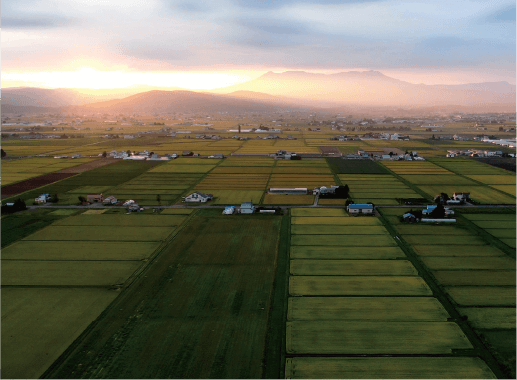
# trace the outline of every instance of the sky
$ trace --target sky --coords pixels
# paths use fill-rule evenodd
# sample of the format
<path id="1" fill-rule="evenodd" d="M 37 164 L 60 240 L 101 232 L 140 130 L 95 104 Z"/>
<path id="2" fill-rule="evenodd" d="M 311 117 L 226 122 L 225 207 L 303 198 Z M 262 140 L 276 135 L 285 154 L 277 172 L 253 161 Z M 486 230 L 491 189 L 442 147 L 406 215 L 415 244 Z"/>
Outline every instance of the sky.
<path id="1" fill-rule="evenodd" d="M 262 0 L 258 1 L 242 0 L 3 0 L 2 5 L 2 87 L 23 86 L 97 88 L 117 88 L 140 85 L 208 89 L 223 87 L 253 79 L 269 71 L 301 70 L 310 72 L 331 73 L 355 70 L 378 70 L 386 75 L 413 83 L 436 84 L 452 84 L 494 81 L 516 82 L 516 2 L 504 0 L 347 0 Z"/>

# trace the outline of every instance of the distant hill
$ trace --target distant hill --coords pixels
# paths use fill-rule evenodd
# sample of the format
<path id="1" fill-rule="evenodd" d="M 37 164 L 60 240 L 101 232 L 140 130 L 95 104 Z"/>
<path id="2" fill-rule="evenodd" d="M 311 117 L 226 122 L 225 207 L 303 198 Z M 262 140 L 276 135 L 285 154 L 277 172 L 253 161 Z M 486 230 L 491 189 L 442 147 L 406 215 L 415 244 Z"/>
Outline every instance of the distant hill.
<path id="1" fill-rule="evenodd" d="M 506 104 L 515 103 L 515 86 L 505 82 L 478 83 L 461 85 L 443 85 L 435 86 L 420 84 L 414 84 L 389 77 L 377 71 L 355 71 L 330 74 L 309 73 L 302 71 L 289 71 L 282 73 L 269 72 L 254 80 L 209 92 L 230 94 L 252 92 L 264 93 L 277 97 L 285 97 L 316 101 L 321 105 L 325 102 L 334 103 L 328 105 L 333 107 L 337 103 L 368 106 L 424 107 L 443 106 L 449 105 L 470 106 L 481 104 Z"/>
<path id="2" fill-rule="evenodd" d="M 60 89 L 50 89 L 31 87 L 7 88 L 2 89 L 2 103 L 6 105 L 21 106 L 48 107 L 61 107 L 73 105 L 80 105 L 126 97 L 146 91 L 152 90 L 163 89 L 160 88 L 142 85 L 137 85 L 119 89 L 70 89 L 66 88 Z M 170 91 L 183 89 L 177 88 L 167 88 Z"/>
<path id="3" fill-rule="evenodd" d="M 143 114 L 180 112 L 187 113 L 197 113 L 201 112 L 210 113 L 269 112 L 281 109 L 290 108 L 295 109 L 297 106 L 289 106 L 272 104 L 248 99 L 244 99 L 232 96 L 202 93 L 190 91 L 161 91 L 155 90 L 134 95 L 121 99 L 116 99 L 102 102 L 92 103 L 80 106 L 69 107 L 70 111 L 81 113 L 139 113 Z"/>

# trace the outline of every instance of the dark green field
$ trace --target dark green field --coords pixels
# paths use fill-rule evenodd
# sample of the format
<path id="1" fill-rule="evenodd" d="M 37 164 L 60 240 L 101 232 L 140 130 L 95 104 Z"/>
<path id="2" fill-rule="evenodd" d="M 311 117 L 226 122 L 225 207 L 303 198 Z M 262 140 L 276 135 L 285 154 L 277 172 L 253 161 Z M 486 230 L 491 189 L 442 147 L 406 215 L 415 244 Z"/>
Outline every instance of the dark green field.
<path id="1" fill-rule="evenodd" d="M 373 161 L 368 159 L 362 160 L 350 160 L 338 158 L 326 158 L 327 161 L 333 172 L 337 174 L 389 174 L 389 171 L 380 165 Z"/>

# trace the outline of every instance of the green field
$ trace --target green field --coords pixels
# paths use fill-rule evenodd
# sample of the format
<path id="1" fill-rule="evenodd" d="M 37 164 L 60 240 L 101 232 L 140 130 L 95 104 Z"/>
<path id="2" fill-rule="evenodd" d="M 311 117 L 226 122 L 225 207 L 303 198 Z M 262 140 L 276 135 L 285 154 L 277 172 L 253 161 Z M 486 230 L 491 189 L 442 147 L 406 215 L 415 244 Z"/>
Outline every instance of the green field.
<path id="1" fill-rule="evenodd" d="M 514 229 L 514 231 L 516 227 L 516 223 L 515 216 L 513 219 L 509 220 L 472 220 L 473 223 L 480 227 L 484 229 Z"/>
<path id="2" fill-rule="evenodd" d="M 461 228 L 454 224 L 445 225 L 427 224 L 401 224 L 396 226 L 397 231 L 405 236 L 406 235 L 422 235 L 433 234 L 436 236 L 449 235 L 460 236 L 473 235 L 475 233 L 465 228 Z"/>
<path id="3" fill-rule="evenodd" d="M 339 158 L 327 158 L 326 160 L 335 173 L 340 174 L 387 174 L 388 172 L 384 167 L 380 165 L 376 162 L 371 160 L 350 160 Z"/>
<path id="4" fill-rule="evenodd" d="M 450 316 L 437 299 L 430 297 L 290 297 L 288 301 L 288 312 L 287 317 L 288 321 L 299 320 L 323 321 L 330 320 L 350 321 L 354 320 L 361 321 L 446 321 Z"/>
<path id="5" fill-rule="evenodd" d="M 451 286 L 446 288 L 446 290 L 456 303 L 463 306 L 479 306 L 483 305 L 490 306 L 516 306 L 516 291 L 515 286 L 511 287 L 481 286 Z"/>
<path id="6" fill-rule="evenodd" d="M 477 357 L 358 357 L 336 358 L 314 357 L 294 357 L 286 360 L 285 379 L 442 379 L 495 379 L 496 377 L 484 361 Z"/>
<path id="7" fill-rule="evenodd" d="M 291 234 L 296 235 L 366 235 L 389 235 L 388 231 L 382 226 L 351 226 L 335 225 L 337 226 L 329 225 L 318 225 L 296 224 L 291 227 Z"/>
<path id="8" fill-rule="evenodd" d="M 187 216 L 175 215 L 163 215 L 132 213 L 128 215 L 124 214 L 101 214 L 99 215 L 83 214 L 59 220 L 54 223 L 54 226 L 107 226 L 116 228 L 125 227 L 158 227 L 177 226 L 184 222 Z"/>
<path id="9" fill-rule="evenodd" d="M 323 225 L 331 225 L 364 226 L 378 226 L 383 224 L 377 218 L 373 217 L 356 217 L 352 218 L 334 217 L 291 217 L 291 224 L 300 224 Z"/>
<path id="10" fill-rule="evenodd" d="M 515 269 L 516 261 L 509 257 L 471 257 L 467 258 L 461 257 L 425 257 L 421 259 L 430 269 L 435 270 L 439 269 L 444 270 L 469 269 L 504 270 Z"/>
<path id="11" fill-rule="evenodd" d="M 268 205 L 309 205 L 313 204 L 315 196 L 313 195 L 278 195 L 266 194 L 263 200 L 263 204 Z"/>
<path id="12" fill-rule="evenodd" d="M 164 208 L 160 213 L 160 214 L 167 215 L 188 215 L 195 211 L 194 209 L 184 209 L 178 208 L 174 209 L 170 208 Z"/>
<path id="13" fill-rule="evenodd" d="M 412 245 L 461 245 L 459 246 L 465 245 L 474 246 L 485 245 L 488 243 L 478 236 L 471 236 L 466 239 L 462 236 L 446 235 L 442 236 L 430 235 L 404 235 L 404 240 Z"/>
<path id="14" fill-rule="evenodd" d="M 511 197 L 510 195 L 500 192 L 487 186 L 468 186 L 468 188 L 449 185 L 434 185 L 430 186 L 422 185 L 418 185 L 420 189 L 431 197 L 432 197 L 443 192 L 450 195 L 456 192 L 465 191 L 470 192 L 470 198 L 474 201 L 484 204 L 515 204 L 515 197 Z"/>
<path id="15" fill-rule="evenodd" d="M 421 277 L 409 276 L 321 276 L 291 276 L 289 280 L 289 294 L 292 296 L 334 296 L 338 295 L 343 296 L 429 296 L 433 294 Z"/>
<path id="16" fill-rule="evenodd" d="M 437 184 L 444 185 L 453 185 L 457 186 L 472 185 L 477 185 L 476 182 L 458 175 L 441 175 L 437 174 L 423 175 L 414 174 L 412 175 L 402 175 L 400 176 L 412 184 L 419 185 L 433 185 Z"/>
<path id="17" fill-rule="evenodd" d="M 500 308 L 496 307 L 478 308 L 459 308 L 458 310 L 461 315 L 468 316 L 469 325 L 477 329 L 516 329 L 516 317 L 515 308 Z"/>
<path id="18" fill-rule="evenodd" d="M 154 168 L 149 171 L 151 173 L 206 173 L 216 167 L 216 165 L 197 165 L 189 164 L 185 165 L 177 164 L 164 164 Z"/>
<path id="19" fill-rule="evenodd" d="M 290 260 L 290 271 L 291 275 L 326 276 L 326 275 L 341 276 L 417 276 L 419 274 L 409 261 L 403 260 L 334 260 L 328 259 L 322 260 L 308 259 L 310 260 L 300 259 Z"/>
<path id="20" fill-rule="evenodd" d="M 514 268 L 512 270 L 453 270 L 433 271 L 433 274 L 440 283 L 445 286 L 451 285 L 452 286 L 464 286 L 468 285 L 477 286 L 516 286 L 516 272 Z"/>
<path id="21" fill-rule="evenodd" d="M 290 255 L 291 259 L 359 259 L 378 260 L 395 259 L 405 257 L 404 252 L 398 247 L 355 247 L 311 246 L 291 246 L 290 250 Z"/>
<path id="22" fill-rule="evenodd" d="M 468 175 L 468 177 L 474 180 L 485 184 L 494 185 L 513 185 L 514 191 L 515 189 L 516 180 L 515 175 L 510 174 L 508 175 Z"/>
<path id="23" fill-rule="evenodd" d="M 7 260 L 2 263 L 2 285 L 15 286 L 110 286 L 116 284 L 123 284 L 127 279 L 136 269 L 142 265 L 142 261 L 31 261 Z"/>
<path id="24" fill-rule="evenodd" d="M 162 241 L 174 230 L 169 227 L 147 227 L 99 226 L 50 226 L 36 232 L 23 240 L 38 240 L 45 241 L 49 240 L 56 241 L 149 241 Z M 109 216 L 105 214 L 100 216 Z M 87 215 L 90 216 L 98 216 L 96 215 Z"/>
<path id="25" fill-rule="evenodd" d="M 251 202 L 255 204 L 260 203 L 261 198 L 263 194 L 263 190 L 205 190 L 201 189 L 200 192 L 212 194 L 214 196 L 214 200 L 210 203 L 221 205 L 239 205 L 244 202 Z"/>
<path id="26" fill-rule="evenodd" d="M 458 245 L 428 245 L 412 244 L 412 248 L 418 255 L 425 256 L 445 256 L 458 257 L 481 256 L 503 256 L 506 254 L 495 247 L 488 245 L 475 246 L 465 245 L 466 246 Z"/>
<path id="27" fill-rule="evenodd" d="M 397 246 L 397 244 L 390 235 L 368 235 L 368 237 L 361 235 L 293 235 L 291 238 L 291 245 L 314 246 L 349 246 L 347 247 L 364 246 L 376 247 L 383 246 Z"/>
<path id="28" fill-rule="evenodd" d="M 141 260 L 150 256 L 159 246 L 159 242 L 106 242 L 84 241 L 70 242 L 72 241 L 36 241 L 22 240 L 2 249 L 2 260 L 77 260 L 81 261 L 86 260 Z"/>
<path id="29" fill-rule="evenodd" d="M 336 216 L 340 216 L 343 217 L 348 216 L 344 209 L 327 209 L 321 208 L 317 209 L 311 208 L 293 208 L 290 210 L 291 216 L 295 216 L 300 217 L 302 216 L 309 217 Z"/>
<path id="30" fill-rule="evenodd" d="M 1 304 L 2 324 L 2 377 L 13 379 L 17 378 L 32 379 L 40 378 L 47 369 L 101 313 L 118 295 L 118 292 L 100 288 L 3 288 Z"/>
<path id="31" fill-rule="evenodd" d="M 474 348 L 457 324 L 452 322 L 388 322 L 308 321 L 287 322 L 286 341 L 287 353 L 294 354 L 446 354 L 451 353 L 453 349 L 469 349 Z"/>

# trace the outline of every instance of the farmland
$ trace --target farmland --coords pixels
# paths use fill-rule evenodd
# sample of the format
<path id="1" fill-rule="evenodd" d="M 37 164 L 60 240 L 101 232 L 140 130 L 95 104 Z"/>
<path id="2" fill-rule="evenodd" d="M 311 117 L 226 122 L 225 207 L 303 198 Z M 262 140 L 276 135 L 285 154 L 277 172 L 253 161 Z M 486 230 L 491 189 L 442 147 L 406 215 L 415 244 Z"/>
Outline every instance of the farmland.
<path id="1" fill-rule="evenodd" d="M 222 159 L 183 157 L 170 161 L 118 161 L 111 159 L 56 160 L 48 158 L 25 158 L 5 164 L 4 183 L 18 184 L 17 178 L 42 174 L 67 175 L 18 195 L 30 206 L 37 195 L 48 192 L 59 197 L 58 205 L 2 216 L 2 300 L 4 377 L 231 378 L 289 377 L 293 378 L 372 377 L 386 378 L 409 377 L 488 378 L 515 373 L 514 355 L 515 303 L 515 176 L 507 171 L 467 159 L 445 160 L 442 145 L 413 141 L 330 141 L 327 134 L 292 131 L 298 140 L 206 140 L 147 138 L 129 141 L 100 141 L 103 149 L 151 150 L 160 153 L 188 150 L 203 154 L 225 153 L 264 154 L 284 150 L 312 153 L 341 151 L 353 153 L 359 149 L 415 149 L 437 157 L 418 162 L 314 158 L 290 161 L 261 156 L 233 156 Z M 456 208 L 456 225 L 403 224 L 398 217 L 410 208 L 385 208 L 381 205 L 397 205 L 400 198 L 431 198 L 438 193 L 469 192 L 475 203 L 509 205 L 505 207 Z M 347 184 L 354 203 L 374 202 L 382 217 L 350 217 L 344 210 L 345 199 L 319 199 L 318 205 L 342 206 L 333 208 L 313 207 L 314 195 L 271 195 L 266 192 L 273 187 L 315 187 Z M 135 200 L 147 210 L 127 215 L 125 208 L 78 207 L 78 197 L 96 193 Z M 221 215 L 222 206 L 251 201 L 255 204 L 282 206 L 286 215 Z M 214 195 L 214 209 L 180 208 L 179 199 L 195 190 Z M 61 144 L 40 149 L 63 149 L 65 153 L 93 151 L 100 148 Z M 30 146 L 20 146 L 19 152 L 30 151 Z M 149 207 L 166 206 L 152 212 Z"/>
<path id="2" fill-rule="evenodd" d="M 466 208 L 466 213 L 461 213 L 457 225 L 446 225 L 440 226 L 412 224 L 393 224 L 400 236 L 420 258 L 449 299 L 460 314 L 467 317 L 470 325 L 478 336 L 492 335 L 491 330 L 497 324 L 498 328 L 505 328 L 506 334 L 514 334 L 515 330 L 515 254 L 514 247 L 508 246 L 504 238 L 498 238 L 511 235 L 511 241 L 515 243 L 515 215 L 503 211 L 488 213 L 475 213 Z M 513 374 L 515 369 L 512 359 L 516 352 L 508 348 L 511 344 L 492 345 L 491 350 Z M 391 213 L 394 209 L 381 209 L 382 213 Z"/>
<path id="3" fill-rule="evenodd" d="M 338 214 L 337 210 L 321 211 L 293 208 L 291 212 L 291 234 L 289 292 L 286 328 L 286 361 L 285 376 L 291 378 L 327 378 L 342 377 L 344 372 L 359 378 L 365 373 L 386 378 L 401 376 L 406 371 L 411 371 L 412 377 L 421 378 L 430 376 L 418 366 L 441 360 L 445 367 L 431 370 L 443 377 L 455 377 L 467 370 L 462 367 L 471 357 L 435 358 L 433 354 L 449 354 L 458 349 L 469 349 L 473 347 L 458 325 L 449 321 L 449 314 L 437 299 L 410 259 L 377 217 L 352 218 Z M 495 377 L 484 362 L 474 360 L 469 370 L 472 376 Z M 381 366 L 380 354 L 390 356 L 389 366 Z M 396 358 L 390 355 L 416 354 L 420 357 Z M 361 355 L 365 358 L 352 358 L 347 355 Z M 401 359 L 401 367 L 396 364 Z"/>
<path id="4" fill-rule="evenodd" d="M 2 283 L 4 287 L 2 300 L 3 346 L 2 355 L 4 376 L 12 378 L 38 378 L 48 368 L 83 331 L 119 295 L 119 290 L 137 271 L 141 269 L 162 243 L 186 217 L 181 215 L 126 215 L 92 214 L 69 216 L 65 213 L 49 216 L 59 210 L 44 210 L 43 221 L 55 222 L 2 249 Z M 24 360 L 19 357 L 22 351 Z M 8 229 L 6 235 L 11 235 Z"/>
<path id="5" fill-rule="evenodd" d="M 63 364 L 53 370 L 52 377 L 71 377 L 70 368 L 77 368 L 73 376 L 100 377 L 127 377 L 131 374 L 140 378 L 167 378 L 171 377 L 192 378 L 261 378 L 263 369 L 264 347 L 277 251 L 278 232 L 281 218 L 275 217 L 259 220 L 249 216 L 231 220 L 208 211 L 193 220 L 157 260 L 143 278 L 119 297 L 112 312 L 105 315 L 92 331 L 71 354 Z M 127 337 L 114 348 L 113 344 L 121 333 Z M 140 347 L 148 347 L 144 356 Z M 104 339 L 96 339 L 101 331 Z"/>

